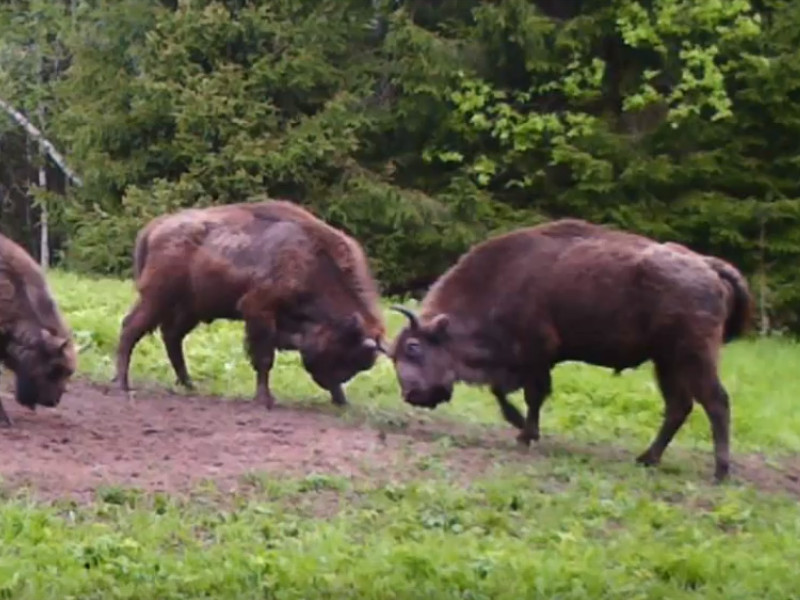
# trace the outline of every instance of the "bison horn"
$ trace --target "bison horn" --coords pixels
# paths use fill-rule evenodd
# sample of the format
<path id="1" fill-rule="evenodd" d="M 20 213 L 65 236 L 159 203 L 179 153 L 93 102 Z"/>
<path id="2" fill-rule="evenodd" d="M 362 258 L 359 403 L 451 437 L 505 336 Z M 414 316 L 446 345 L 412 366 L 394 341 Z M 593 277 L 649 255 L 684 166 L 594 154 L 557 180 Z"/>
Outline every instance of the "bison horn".
<path id="1" fill-rule="evenodd" d="M 375 340 L 371 338 L 367 338 L 363 340 L 363 345 L 365 348 L 373 350 L 378 349 L 378 342 Z"/>
<path id="2" fill-rule="evenodd" d="M 391 309 L 406 316 L 410 322 L 411 328 L 415 330 L 419 328 L 419 322 L 416 314 L 412 311 L 402 306 L 394 305 Z"/>

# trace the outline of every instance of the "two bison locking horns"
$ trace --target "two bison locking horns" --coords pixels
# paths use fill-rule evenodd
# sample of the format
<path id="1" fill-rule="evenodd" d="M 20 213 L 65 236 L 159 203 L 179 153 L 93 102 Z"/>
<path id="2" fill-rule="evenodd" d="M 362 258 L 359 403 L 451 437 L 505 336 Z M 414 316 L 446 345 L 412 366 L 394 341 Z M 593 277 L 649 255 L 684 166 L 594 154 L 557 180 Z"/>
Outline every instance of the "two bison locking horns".
<path id="1" fill-rule="evenodd" d="M 418 315 L 403 307 L 392 307 L 409 319 L 389 348 L 376 285 L 360 243 L 290 202 L 269 200 L 177 212 L 154 219 L 140 231 L 135 242 L 134 272 L 139 298 L 124 319 L 117 354 L 116 382 L 126 391 L 132 349 L 142 337 L 158 327 L 179 384 L 192 388 L 181 341 L 198 323 L 224 319 L 244 321 L 246 345 L 255 374 L 255 398 L 270 408 L 276 403 L 268 380 L 277 349 L 299 350 L 305 369 L 339 406 L 347 403 L 342 387 L 353 376 L 372 367 L 381 352 L 392 359 L 405 402 L 430 409 L 450 399 L 456 382 L 490 387 L 506 420 L 519 430 L 518 440 L 525 445 L 540 438 L 539 410 L 551 391 L 551 369 L 562 361 L 579 361 L 620 371 L 652 360 L 665 404 L 663 423 L 649 448 L 636 459 L 642 464 L 655 465 L 698 401 L 711 421 L 717 481 L 729 476 L 730 411 L 728 394 L 717 376 L 720 346 L 746 332 L 754 306 L 745 278 L 732 265 L 673 243 L 664 243 L 579 220 L 565 219 L 497 236 L 473 247 L 429 289 Z M 17 375 L 17 400 L 25 406 L 56 405 L 75 366 L 75 350 L 37 266 L 18 246 L 0 236 L 0 360 Z M 508 395 L 522 388 L 527 409 L 526 417 L 508 400 Z M 0 404 L 0 423 L 11 424 Z"/>

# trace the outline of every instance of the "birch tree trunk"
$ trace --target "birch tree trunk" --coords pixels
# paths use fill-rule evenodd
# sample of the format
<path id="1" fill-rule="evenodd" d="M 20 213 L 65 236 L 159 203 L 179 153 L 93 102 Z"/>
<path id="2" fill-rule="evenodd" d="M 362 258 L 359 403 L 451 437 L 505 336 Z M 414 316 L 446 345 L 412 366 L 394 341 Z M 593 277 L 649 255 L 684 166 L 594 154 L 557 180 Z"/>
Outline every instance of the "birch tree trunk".
<path id="1" fill-rule="evenodd" d="M 40 264 L 43 270 L 49 269 L 50 259 L 49 231 L 47 201 L 44 197 L 40 206 Z M 43 148 L 40 152 L 42 163 L 39 169 L 39 186 L 42 191 L 47 191 L 47 177 L 45 165 L 45 160 L 46 154 Z"/>

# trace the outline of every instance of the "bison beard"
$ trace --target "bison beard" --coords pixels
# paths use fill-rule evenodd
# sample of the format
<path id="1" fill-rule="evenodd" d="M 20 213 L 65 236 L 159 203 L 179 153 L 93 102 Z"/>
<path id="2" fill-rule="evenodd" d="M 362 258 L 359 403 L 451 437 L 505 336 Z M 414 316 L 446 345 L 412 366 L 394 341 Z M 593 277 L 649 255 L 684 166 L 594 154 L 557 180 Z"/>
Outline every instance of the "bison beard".
<path id="1" fill-rule="evenodd" d="M 520 431 L 517 440 L 526 445 L 540 438 L 539 419 L 542 405 L 551 392 L 551 369 L 562 361 L 579 361 L 620 371 L 652 360 L 665 406 L 663 421 L 650 446 L 636 460 L 643 465 L 656 465 L 697 401 L 707 413 L 714 444 L 715 478 L 720 481 L 728 477 L 730 468 L 729 446 L 730 412 L 728 394 L 717 375 L 718 352 L 723 344 L 742 335 L 748 327 L 754 305 L 746 281 L 733 266 L 717 258 L 700 255 L 676 243 L 661 244 L 647 238 L 578 220 L 566 219 L 497 236 L 475 246 L 434 283 L 423 300 L 420 315 L 401 307 L 392 307 L 409 319 L 396 338 L 390 353 L 406 403 L 432 408 L 449 398 L 455 381 L 490 386 L 505 419 Z M 525 418 L 509 401 L 507 395 L 522 388 L 528 410 Z"/>

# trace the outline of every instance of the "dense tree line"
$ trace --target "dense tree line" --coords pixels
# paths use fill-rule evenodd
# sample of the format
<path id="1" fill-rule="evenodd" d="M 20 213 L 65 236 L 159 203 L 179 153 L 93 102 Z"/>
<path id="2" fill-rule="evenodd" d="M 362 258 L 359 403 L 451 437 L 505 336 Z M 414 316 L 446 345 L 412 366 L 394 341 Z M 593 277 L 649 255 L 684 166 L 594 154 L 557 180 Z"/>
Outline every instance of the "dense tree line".
<path id="1" fill-rule="evenodd" d="M 426 286 L 471 243 L 499 231 L 560 216 L 578 216 L 628 228 L 730 259 L 748 274 L 761 308 L 763 327 L 800 330 L 800 156 L 800 0 L 498 0 L 490 3 L 473 0 L 6 0 L 0 7 L 0 98 L 20 111 L 64 156 L 81 181 L 73 183 L 14 118 L 0 119 L 0 226 L 39 255 L 41 214 L 45 210 L 55 260 L 71 268 L 98 273 L 129 275 L 134 232 L 150 217 L 179 207 L 238 201 L 261 193 L 300 201 L 365 243 L 385 291 L 398 292 Z"/>

